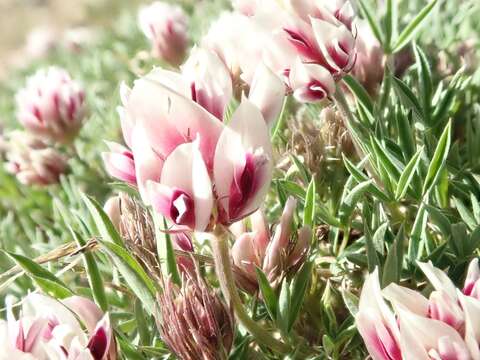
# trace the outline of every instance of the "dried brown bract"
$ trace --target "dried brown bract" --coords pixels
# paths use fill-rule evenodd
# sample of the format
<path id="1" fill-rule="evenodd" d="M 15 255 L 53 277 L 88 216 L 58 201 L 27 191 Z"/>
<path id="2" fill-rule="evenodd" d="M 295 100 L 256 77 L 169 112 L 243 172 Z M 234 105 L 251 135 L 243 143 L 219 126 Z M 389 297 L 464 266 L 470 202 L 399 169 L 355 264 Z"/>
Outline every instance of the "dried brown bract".
<path id="1" fill-rule="evenodd" d="M 158 297 L 161 318 L 157 316 L 157 323 L 162 339 L 175 354 L 182 360 L 212 360 L 227 359 L 234 340 L 234 321 L 233 314 L 214 292 L 210 289 L 197 270 L 195 273 L 184 273 L 181 288 L 168 279 L 164 282 L 163 291 Z"/>

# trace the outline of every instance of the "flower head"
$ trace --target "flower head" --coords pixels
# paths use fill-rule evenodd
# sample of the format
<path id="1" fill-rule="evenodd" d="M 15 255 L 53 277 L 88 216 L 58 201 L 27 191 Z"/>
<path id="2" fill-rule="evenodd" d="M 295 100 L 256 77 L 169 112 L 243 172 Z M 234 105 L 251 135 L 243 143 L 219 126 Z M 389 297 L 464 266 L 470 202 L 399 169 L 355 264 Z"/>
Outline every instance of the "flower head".
<path id="1" fill-rule="evenodd" d="M 67 172 L 67 159 L 55 149 L 51 147 L 41 139 L 30 134 L 20 131 L 14 131 L 8 134 L 5 147 L 6 149 L 6 170 L 15 175 L 20 182 L 26 185 L 38 185 L 43 186 L 58 183 L 61 175 Z"/>
<path id="2" fill-rule="evenodd" d="M 68 143 L 74 139 L 81 127 L 86 113 L 85 94 L 81 86 L 75 81 L 70 76 L 66 70 L 55 67 L 50 67 L 46 69 L 41 69 L 35 74 L 27 80 L 27 85 L 17 93 L 17 115 L 19 120 L 26 129 L 36 135 L 49 139 L 63 143 Z"/>
<path id="3" fill-rule="evenodd" d="M 170 4 L 163 2 L 157 1 L 147 6 L 141 8 L 138 15 L 139 26 L 147 38 L 151 41 L 153 54 L 158 57 L 173 65 L 177 65 L 181 63 L 185 55 L 188 44 L 188 18 L 180 6 Z"/>

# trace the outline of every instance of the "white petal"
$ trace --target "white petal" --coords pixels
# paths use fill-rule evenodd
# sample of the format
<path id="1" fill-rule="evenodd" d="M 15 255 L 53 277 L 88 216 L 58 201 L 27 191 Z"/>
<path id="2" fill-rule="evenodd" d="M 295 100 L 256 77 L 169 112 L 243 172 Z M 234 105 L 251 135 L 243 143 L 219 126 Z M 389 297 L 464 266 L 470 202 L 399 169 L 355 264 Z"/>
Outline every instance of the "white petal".
<path id="1" fill-rule="evenodd" d="M 427 298 L 426 298 L 418 292 L 392 283 L 384 289 L 382 292 L 385 298 L 393 304 L 395 308 L 402 306 L 412 312 L 422 316 L 427 316 L 429 303 Z"/>
<path id="2" fill-rule="evenodd" d="M 452 297 L 452 299 L 456 299 L 456 287 L 445 273 L 441 270 L 433 266 L 434 265 L 430 262 L 427 263 L 417 262 L 418 265 L 430 282 L 435 289 L 440 291 L 441 290 L 445 291 L 448 295 Z"/>
<path id="3" fill-rule="evenodd" d="M 270 128 L 276 121 L 281 111 L 285 96 L 285 86 L 282 80 L 276 75 L 262 62 L 257 68 L 251 86 L 249 96 L 249 100 L 261 110 L 265 120 Z"/>

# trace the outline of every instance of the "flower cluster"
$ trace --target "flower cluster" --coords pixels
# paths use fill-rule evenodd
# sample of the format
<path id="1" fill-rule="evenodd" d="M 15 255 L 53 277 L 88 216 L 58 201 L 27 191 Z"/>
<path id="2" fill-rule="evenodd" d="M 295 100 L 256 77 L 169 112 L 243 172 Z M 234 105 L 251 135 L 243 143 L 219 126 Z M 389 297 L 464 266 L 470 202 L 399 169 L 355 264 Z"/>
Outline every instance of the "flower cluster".
<path id="1" fill-rule="evenodd" d="M 128 148 L 115 143 L 109 143 L 110 152 L 103 154 L 107 170 L 112 176 L 138 187 L 143 200 L 179 228 L 203 231 L 209 228 L 212 223 L 230 224 L 255 211 L 259 206 L 270 184 L 273 166 L 273 156 L 268 127 L 277 117 L 283 103 L 284 91 L 280 79 L 267 69 L 260 67 L 248 98 L 243 99 L 227 124 L 226 109 L 232 97 L 232 85 L 230 75 L 215 53 L 202 49 L 194 49 L 179 73 L 158 68 L 135 82 L 133 88 L 122 87 L 122 106 L 119 110 L 124 138 Z"/>
<path id="2" fill-rule="evenodd" d="M 418 263 L 434 289 L 427 298 L 421 293 L 392 283 L 381 291 L 377 270 L 369 276 L 365 282 L 360 299 L 359 310 L 356 319 L 357 326 L 373 359 L 378 360 L 399 360 L 416 359 L 420 360 L 445 359 L 457 360 L 470 359 L 480 359 L 480 328 L 478 319 L 480 315 L 480 271 L 477 258 L 470 263 L 463 290 L 457 289 L 446 274 L 429 263 Z M 392 311 L 385 300 L 389 301 L 392 306 Z"/>
<path id="3" fill-rule="evenodd" d="M 36 294 L 30 294 L 23 301 L 20 317 L 16 319 L 11 305 L 8 306 L 7 315 L 7 321 L 0 320 L 0 339 L 3 352 L 13 359 L 26 360 L 116 360 L 116 348 L 108 315 L 104 315 L 98 307 L 88 299 L 76 296 L 59 301 L 44 295 Z"/>
<path id="4" fill-rule="evenodd" d="M 301 102 L 316 102 L 332 96 L 335 91 L 335 82 L 353 69 L 356 61 L 354 11 L 348 0 L 330 1 L 278 1 L 274 0 L 256 1 L 233 1 L 236 12 L 223 14 L 211 27 L 204 40 L 204 45 L 217 52 L 231 71 L 233 76 L 241 76 L 243 80 L 250 84 L 257 65 L 263 63 L 283 79 L 297 100 Z M 239 40 L 238 33 L 241 28 L 242 35 Z"/>
<path id="5" fill-rule="evenodd" d="M 67 171 L 67 157 L 56 148 L 55 144 L 70 144 L 77 135 L 82 125 L 86 114 L 85 93 L 81 86 L 71 78 L 66 70 L 55 67 L 50 67 L 45 69 L 41 69 L 27 80 L 27 85 L 16 94 L 17 107 L 17 118 L 24 127 L 26 131 L 15 130 L 5 134 L 2 147 L 7 161 L 5 166 L 8 171 L 16 176 L 21 183 L 28 185 L 47 185 L 57 183 L 61 175 Z"/>

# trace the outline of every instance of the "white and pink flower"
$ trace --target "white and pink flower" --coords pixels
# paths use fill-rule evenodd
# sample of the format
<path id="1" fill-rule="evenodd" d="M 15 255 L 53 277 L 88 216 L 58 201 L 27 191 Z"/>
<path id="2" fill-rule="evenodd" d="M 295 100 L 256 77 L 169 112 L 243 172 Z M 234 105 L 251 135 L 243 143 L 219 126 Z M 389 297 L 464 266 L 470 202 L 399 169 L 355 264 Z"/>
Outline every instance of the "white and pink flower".
<path id="1" fill-rule="evenodd" d="M 232 97 L 232 84 L 229 72 L 214 52 L 196 47 L 180 73 L 159 69 L 136 81 L 131 90 L 123 86 L 121 93 L 123 106 L 120 111 L 123 135 L 127 147 L 117 144 L 108 143 L 111 151 L 103 154 L 107 170 L 112 176 L 137 186 L 145 203 L 153 205 L 155 209 L 177 226 L 203 231 L 207 228 L 213 215 L 217 221 L 228 224 L 253 212 L 257 209 L 269 186 L 273 169 L 273 156 L 270 141 L 269 128 L 275 121 L 282 107 L 285 89 L 281 80 L 266 67 L 259 67 L 248 98 L 244 98 L 228 123 L 224 123 L 226 108 Z"/>
<path id="2" fill-rule="evenodd" d="M 391 360 L 395 359 L 404 360 L 412 359 L 427 360 L 449 359 L 454 360 L 480 359 L 480 327 L 479 323 L 480 311 L 480 300 L 474 296 L 472 291 L 478 278 L 479 271 L 477 258 L 471 262 L 463 292 L 456 288 L 452 282 L 444 272 L 436 268 L 430 263 L 419 263 L 419 266 L 425 274 L 434 289 L 428 298 L 416 291 L 392 283 L 382 291 L 380 287 L 377 270 L 367 277 L 360 299 L 359 311 L 356 317 L 356 324 L 370 354 L 374 360 Z M 387 304 L 386 299 L 390 303 L 391 307 Z"/>
<path id="3" fill-rule="evenodd" d="M 76 296 L 59 301 L 44 295 L 34 293 L 27 296 L 23 301 L 19 317 L 15 318 L 11 305 L 8 306 L 7 321 L 0 320 L 0 339 L 4 354 L 13 359 L 26 360 L 117 360 L 117 355 L 115 342 L 108 315 L 104 315 L 96 305 L 88 299 Z"/>

